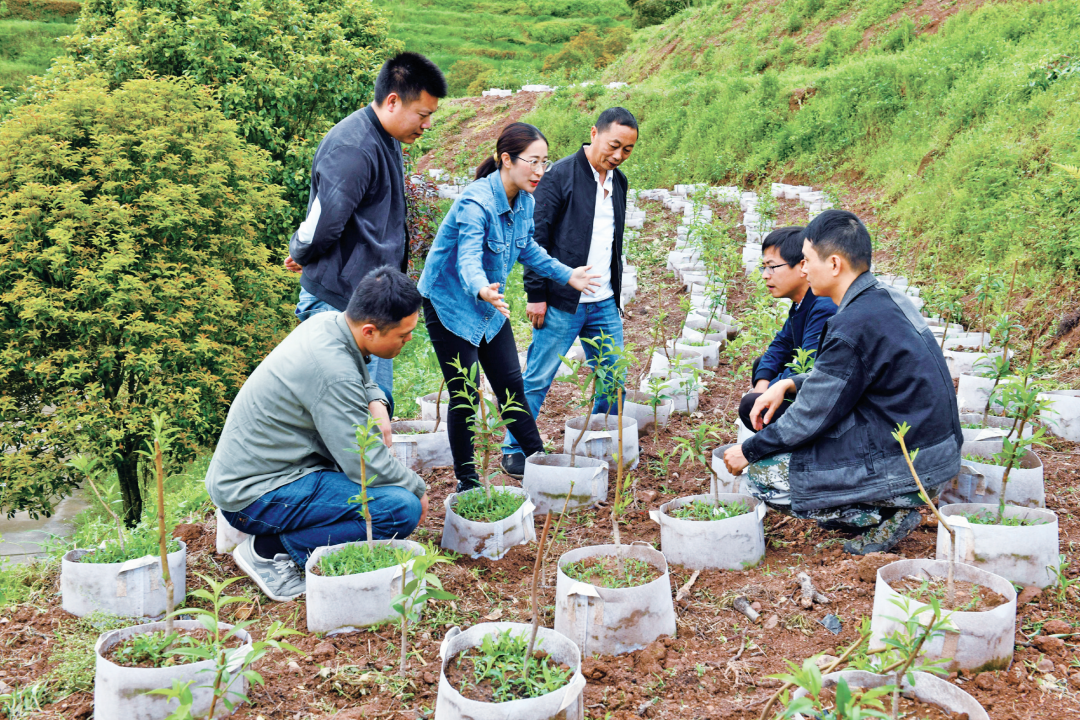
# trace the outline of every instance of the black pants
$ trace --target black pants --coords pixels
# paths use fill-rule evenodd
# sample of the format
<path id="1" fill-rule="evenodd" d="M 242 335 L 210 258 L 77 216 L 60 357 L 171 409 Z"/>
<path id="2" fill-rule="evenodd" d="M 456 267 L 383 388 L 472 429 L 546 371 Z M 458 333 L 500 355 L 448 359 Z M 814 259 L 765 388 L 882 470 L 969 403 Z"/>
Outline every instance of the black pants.
<path id="1" fill-rule="evenodd" d="M 425 298 L 423 304 L 425 323 L 448 390 L 450 406 L 447 425 L 456 479 L 461 480 L 478 478 L 480 468 L 474 466 L 474 437 L 470 426 L 471 410 L 457 407 L 462 404 L 458 394 L 465 391 L 465 382 L 450 363 L 457 358 L 465 369 L 478 362 L 493 390 L 501 409 L 509 395 L 522 409 L 507 413 L 503 419 L 509 421 L 508 429 L 519 442 L 526 457 L 544 449 L 535 421 L 526 405 L 523 381 L 515 342 L 509 322 L 504 322 L 503 327 L 491 341 L 482 340 L 479 348 L 448 330 L 441 322 L 431 302 Z M 501 457 L 495 452 L 492 457 L 496 465 Z"/>
<path id="2" fill-rule="evenodd" d="M 750 392 L 743 396 L 740 403 L 739 414 L 741 420 L 747 429 L 754 430 L 750 415 L 756 400 L 760 397 L 762 393 Z M 792 403 L 789 400 L 785 400 L 776 411 L 769 424 L 775 423 L 786 411 Z"/>

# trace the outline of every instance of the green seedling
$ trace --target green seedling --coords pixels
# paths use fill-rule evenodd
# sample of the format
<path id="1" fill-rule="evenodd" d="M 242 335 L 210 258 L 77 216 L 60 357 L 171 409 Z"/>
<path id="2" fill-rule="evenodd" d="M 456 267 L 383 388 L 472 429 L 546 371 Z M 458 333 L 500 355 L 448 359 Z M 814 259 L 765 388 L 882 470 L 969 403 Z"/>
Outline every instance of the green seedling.
<path id="1" fill-rule="evenodd" d="M 621 568 L 617 562 L 614 571 L 607 557 L 591 558 L 562 566 L 562 572 L 571 579 L 605 588 L 622 588 L 633 587 L 645 584 L 655 577 L 655 571 L 647 562 L 632 558 L 622 559 Z"/>
<path id="2" fill-rule="evenodd" d="M 962 515 L 972 524 L 985 525 L 999 525 L 1013 527 L 1042 525 L 1048 521 L 1040 519 L 1032 519 L 1016 517 L 1010 518 L 999 518 L 995 515 L 988 512 L 977 512 Z"/>
<path id="3" fill-rule="evenodd" d="M 937 598 L 931 598 L 929 604 L 921 604 L 913 610 L 911 601 L 903 597 L 894 597 L 890 601 L 902 611 L 903 618 L 889 617 L 885 618 L 900 624 L 899 628 L 883 640 L 888 651 L 882 656 L 881 663 L 886 666 L 892 659 L 900 663 L 895 672 L 895 679 L 892 685 L 892 720 L 899 720 L 899 696 L 905 674 L 909 684 L 915 684 L 914 672 L 931 672 L 944 675 L 943 666 L 951 660 L 942 658 L 927 660 L 921 657 L 922 648 L 927 642 L 951 632 L 958 631 L 951 619 L 951 614 L 943 614 Z M 919 616 L 930 613 L 930 620 L 924 622 Z"/>
<path id="4" fill-rule="evenodd" d="M 529 662 L 532 656 L 536 641 L 540 618 L 538 602 L 537 588 L 544 554 L 544 549 L 551 521 L 551 515 L 550 510 L 546 515 L 544 525 L 537 550 L 532 576 L 530 598 L 533 618 L 528 646 L 524 655 L 522 676 L 527 684 L 528 681 Z"/>
<path id="5" fill-rule="evenodd" d="M 523 504 L 525 499 L 524 495 L 503 489 L 491 489 L 488 495 L 477 493 L 466 493 L 460 496 L 455 500 L 454 511 L 462 517 L 475 522 L 496 522 L 510 516 Z"/>
<path id="6" fill-rule="evenodd" d="M 165 520 L 164 493 L 164 478 L 163 455 L 177 429 L 167 429 L 167 419 L 164 413 L 152 413 L 152 432 L 147 442 L 147 449 L 139 453 L 152 461 L 155 472 L 158 505 L 157 509 L 160 561 L 166 594 L 165 632 L 168 636 L 173 631 L 174 585 L 168 563 L 168 537 Z"/>
<path id="7" fill-rule="evenodd" d="M 650 377 L 647 384 L 649 396 L 648 403 L 653 412 L 654 438 L 654 442 L 659 443 L 658 407 L 665 401 L 672 398 L 669 389 L 670 386 L 663 377 Z"/>
<path id="8" fill-rule="evenodd" d="M 378 545 L 370 542 L 367 544 L 350 544 L 330 554 L 324 555 L 319 558 L 318 567 L 323 576 L 330 577 L 336 577 L 371 572 L 397 565 L 397 558 L 394 547 L 387 545 Z"/>
<path id="9" fill-rule="evenodd" d="M 194 647 L 200 645 L 192 638 L 187 636 L 181 637 L 176 633 L 154 632 L 134 636 L 115 652 L 114 657 L 118 664 L 132 666 L 147 664 L 155 668 L 168 667 L 176 664 L 177 658 L 174 647 Z"/>
<path id="10" fill-rule="evenodd" d="M 571 359 L 560 355 L 562 362 L 566 364 L 571 372 L 556 379 L 575 386 L 578 390 L 578 397 L 577 406 L 582 408 L 584 413 L 584 420 L 582 428 L 573 442 L 571 448 L 571 466 L 576 468 L 576 448 L 587 431 L 597 391 L 597 370 L 583 359 Z M 595 346 L 595 342 L 586 338 L 582 342 L 588 341 Z"/>
<path id="11" fill-rule="evenodd" d="M 348 450 L 360 456 L 360 493 L 348 500 L 348 504 L 360 504 L 366 527 L 366 538 L 368 543 L 373 543 L 373 534 L 372 519 L 369 508 L 368 488 L 377 475 L 368 476 L 366 463 L 370 459 L 370 455 L 382 441 L 382 430 L 380 425 L 374 417 L 368 416 L 365 425 L 354 425 L 356 442 L 356 449 L 350 448 Z"/>
<path id="12" fill-rule="evenodd" d="M 948 559 L 947 580 L 947 602 L 950 608 L 955 604 L 955 588 L 954 575 L 957 551 L 957 546 L 955 529 L 948 524 L 928 495 L 914 466 L 914 461 L 918 453 L 918 448 L 909 453 L 904 439 L 911 427 L 905 422 L 899 425 L 892 435 L 899 443 L 906 462 L 919 490 L 920 497 L 930 508 L 937 518 L 941 526 L 949 533 L 952 551 Z"/>
<path id="13" fill-rule="evenodd" d="M 794 374 L 805 374 L 810 372 L 814 366 L 816 349 L 806 350 L 802 348 L 795 348 L 795 358 L 784 366 L 791 368 Z"/>
<path id="14" fill-rule="evenodd" d="M 687 463 L 700 463 L 706 470 L 713 480 L 713 507 L 719 507 L 719 479 L 711 466 L 709 450 L 706 446 L 711 441 L 716 441 L 720 440 L 719 427 L 713 424 L 705 423 L 695 426 L 689 436 L 676 438 L 677 445 L 682 451 L 679 463 L 681 467 Z"/>
<path id="15" fill-rule="evenodd" d="M 696 500 L 673 510 L 669 514 L 673 517 L 680 519 L 699 521 L 712 521 L 733 518 L 751 512 L 752 508 L 744 501 L 717 504 Z"/>
<path id="16" fill-rule="evenodd" d="M 245 693 L 232 688 L 242 676 L 254 684 L 264 685 L 263 677 L 251 667 L 272 649 L 300 653 L 298 649 L 282 638 L 302 634 L 286 627 L 279 621 L 275 621 L 267 628 L 263 640 L 233 648 L 226 647 L 230 640 L 257 621 L 251 620 L 238 622 L 230 629 L 225 629 L 221 620 L 222 611 L 230 605 L 248 602 L 247 598 L 240 596 L 228 596 L 223 593 L 229 586 L 243 578 L 234 578 L 220 582 L 211 577 L 197 574 L 210 589 L 200 588 L 190 593 L 210 607 L 184 608 L 174 611 L 174 615 L 194 615 L 210 636 L 209 642 L 198 646 L 174 647 L 173 652 L 190 663 L 208 660 L 214 663 L 209 672 L 213 678 L 209 685 L 194 686 L 196 681 L 174 681 L 172 688 L 149 691 L 150 695 L 159 695 L 178 702 L 179 706 L 166 720 L 192 720 L 192 687 L 209 687 L 212 691 L 211 703 L 206 717 L 213 717 L 219 702 L 231 713 L 238 704 L 246 699 Z"/>
<path id="17" fill-rule="evenodd" d="M 156 554 L 160 551 L 158 532 L 151 526 L 144 524 L 140 524 L 126 533 L 126 546 L 120 546 L 116 540 L 110 540 L 92 552 L 84 561 L 104 564 L 119 563 L 134 559 Z M 166 549 L 168 553 L 177 552 L 180 548 L 179 542 L 173 538 L 168 538 Z"/>
<path id="18" fill-rule="evenodd" d="M 419 620 L 421 610 L 428 601 L 453 600 L 458 596 L 444 590 L 440 578 L 430 570 L 436 565 L 451 562 L 433 545 L 427 545 L 425 554 L 415 554 L 407 548 L 397 549 L 397 560 L 401 568 L 401 592 L 391 600 L 391 607 L 400 615 L 400 677 L 405 678 L 407 663 L 407 632 L 409 624 Z M 407 580 L 411 570 L 412 578 Z"/>
<path id="19" fill-rule="evenodd" d="M 1070 580 L 1067 576 L 1068 569 L 1070 564 L 1064 554 L 1059 554 L 1059 566 L 1048 565 L 1047 568 L 1054 578 L 1055 581 L 1052 587 L 1056 595 L 1056 600 L 1058 604 L 1062 604 L 1066 602 L 1068 598 L 1068 590 L 1072 587 L 1080 583 L 1080 578 Z"/>
<path id="20" fill-rule="evenodd" d="M 502 632 L 485 636 L 479 647 L 469 649 L 459 654 L 455 661 L 459 667 L 467 660 L 472 662 L 473 671 L 471 677 L 463 679 L 459 691 L 465 693 L 469 684 L 478 685 L 487 681 L 493 689 L 496 703 L 541 696 L 565 686 L 573 675 L 572 670 L 562 670 L 554 660 L 548 656 L 536 659 L 536 667 L 532 675 L 528 674 L 527 638 L 523 635 L 514 634 L 509 628 Z"/>
<path id="21" fill-rule="evenodd" d="M 112 517 L 116 525 L 117 538 L 121 551 L 125 551 L 125 543 L 123 523 L 105 500 L 99 491 L 95 480 L 102 480 L 106 474 L 106 470 L 98 460 L 81 455 L 76 455 L 66 464 L 83 474 L 87 479 L 95 495 L 108 515 Z"/>
<path id="22" fill-rule="evenodd" d="M 464 388 L 455 392 L 454 397 L 461 402 L 455 408 L 469 411 L 469 424 L 477 444 L 476 453 L 472 465 L 476 466 L 478 460 L 480 467 L 480 479 L 489 500 L 491 496 L 491 480 L 498 472 L 491 467 L 492 456 L 501 453 L 502 440 L 510 421 L 504 418 L 511 412 L 527 412 L 512 395 L 500 403 L 496 399 L 486 397 L 482 385 L 479 380 L 479 365 L 475 363 L 466 368 L 461 363 L 459 358 L 455 358 L 450 365 L 463 380 Z"/>

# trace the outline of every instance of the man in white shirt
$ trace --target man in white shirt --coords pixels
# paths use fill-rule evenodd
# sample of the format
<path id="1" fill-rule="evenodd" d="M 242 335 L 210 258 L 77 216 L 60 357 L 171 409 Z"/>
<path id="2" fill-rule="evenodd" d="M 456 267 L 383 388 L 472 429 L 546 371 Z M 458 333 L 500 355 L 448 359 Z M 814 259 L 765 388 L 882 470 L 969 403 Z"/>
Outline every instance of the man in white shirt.
<path id="1" fill-rule="evenodd" d="M 599 289 L 587 296 L 525 270 L 526 312 L 534 328 L 524 378 L 526 400 L 533 415 L 537 415 L 561 363 L 560 356 L 567 353 L 578 336 L 600 345 L 602 336 L 616 347 L 623 347 L 621 299 L 623 239 L 628 183 L 625 175 L 617 168 L 629 157 L 638 139 L 637 121 L 628 110 L 617 106 L 603 111 L 590 132 L 591 142 L 574 154 L 556 162 L 545 174 L 535 192 L 535 240 L 554 258 L 573 267 L 590 264 L 593 272 L 601 273 Z M 514 478 L 522 478 L 525 458 L 516 440 L 508 433 L 501 467 Z M 605 413 L 615 400 L 615 385 L 610 382 L 598 385 L 593 413 Z M 583 341 L 587 359 L 594 365 L 601 350 Z"/>

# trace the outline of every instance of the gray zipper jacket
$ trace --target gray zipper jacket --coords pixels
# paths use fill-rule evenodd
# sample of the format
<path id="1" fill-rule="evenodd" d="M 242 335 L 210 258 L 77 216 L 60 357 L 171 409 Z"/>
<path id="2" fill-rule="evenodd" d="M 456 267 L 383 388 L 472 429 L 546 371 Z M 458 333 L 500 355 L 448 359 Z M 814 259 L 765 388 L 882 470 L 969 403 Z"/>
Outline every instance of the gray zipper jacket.
<path id="1" fill-rule="evenodd" d="M 320 469 L 343 472 L 360 487 L 360 457 L 356 452 L 354 425 L 367 423 L 369 402 L 386 399 L 368 373 L 364 359 L 341 312 L 326 312 L 315 315 L 300 325 L 262 361 L 241 388 L 231 406 L 204 482 L 212 500 L 221 510 L 239 512 L 264 494 Z M 397 460 L 392 451 L 380 442 L 369 454 L 365 469 L 372 486 L 401 486 L 421 498 L 427 490 L 423 480 Z"/>

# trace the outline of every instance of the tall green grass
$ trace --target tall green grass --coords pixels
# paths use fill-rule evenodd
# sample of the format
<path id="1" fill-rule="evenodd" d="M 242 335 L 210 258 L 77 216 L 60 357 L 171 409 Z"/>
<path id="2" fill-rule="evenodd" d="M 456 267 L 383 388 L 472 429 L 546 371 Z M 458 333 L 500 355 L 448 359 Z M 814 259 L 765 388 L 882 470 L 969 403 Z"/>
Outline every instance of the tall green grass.
<path id="1" fill-rule="evenodd" d="M 624 0 L 440 0 L 406 0 L 399 2 L 380 0 L 377 4 L 391 24 L 391 35 L 404 42 L 406 49 L 426 54 L 445 72 L 449 72 L 457 61 L 468 60 L 482 63 L 493 70 L 488 82 L 503 87 L 545 82 L 553 76 L 542 71 L 545 57 L 561 50 L 562 46 L 580 32 L 591 29 L 600 32 L 618 25 L 630 25 L 631 12 Z M 463 94 L 463 87 L 454 86 L 454 94 Z"/>
<path id="2" fill-rule="evenodd" d="M 14 92 L 23 85 L 29 76 L 42 74 L 48 67 L 54 57 L 63 53 L 63 49 L 57 39 L 72 33 L 75 25 L 70 24 L 6 19 L 0 21 L 0 91 Z"/>
<path id="3" fill-rule="evenodd" d="M 634 86 L 616 91 L 560 91 L 525 119 L 545 131 L 556 158 L 577 148 L 598 111 L 615 103 L 636 112 L 642 131 L 634 155 L 623 167 L 638 188 L 694 181 L 756 185 L 789 177 L 819 185 L 836 179 L 881 190 L 879 219 L 897 232 L 897 244 L 909 271 L 961 266 L 985 273 L 986 263 L 1005 268 L 1016 257 L 1026 272 L 1047 273 L 1080 271 L 1080 184 L 1052 166 L 1052 162 L 1080 165 L 1080 4 L 1066 0 L 1038 4 L 1012 2 L 961 13 L 946 22 L 937 34 L 917 36 L 900 49 L 875 46 L 850 52 L 824 67 L 795 64 L 762 73 L 741 69 L 730 49 L 720 67 L 675 69 L 680 60 L 669 57 L 663 69 Z M 767 47 L 772 41 L 753 26 L 727 35 L 734 46 Z M 626 57 L 649 50 L 638 42 Z M 665 25 L 655 32 L 654 42 L 665 40 Z M 691 64 L 693 52 L 680 54 Z"/>

